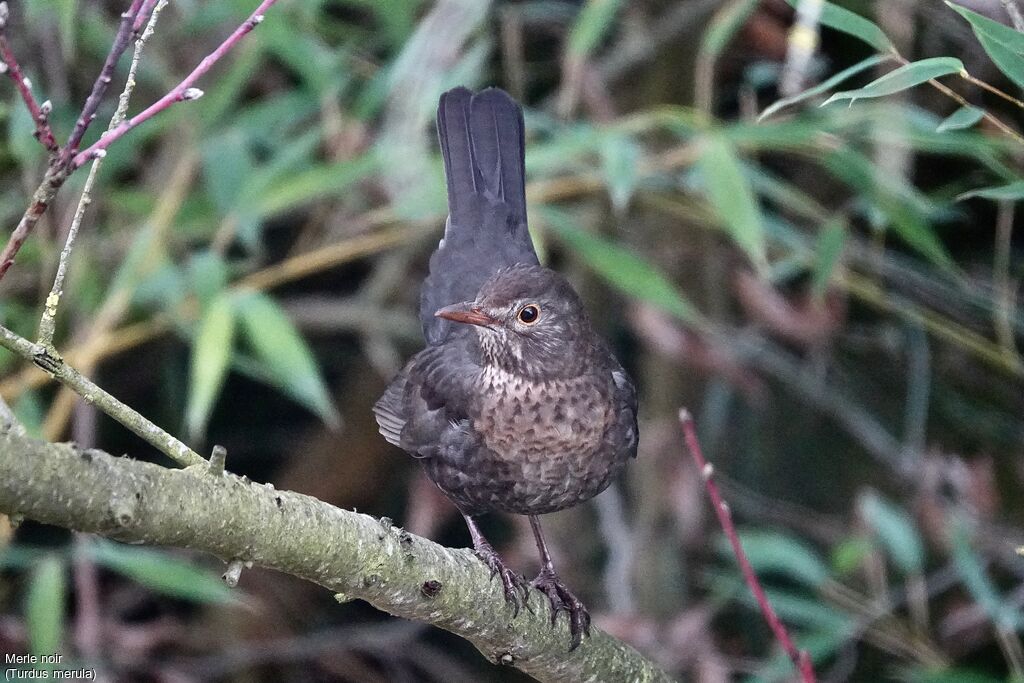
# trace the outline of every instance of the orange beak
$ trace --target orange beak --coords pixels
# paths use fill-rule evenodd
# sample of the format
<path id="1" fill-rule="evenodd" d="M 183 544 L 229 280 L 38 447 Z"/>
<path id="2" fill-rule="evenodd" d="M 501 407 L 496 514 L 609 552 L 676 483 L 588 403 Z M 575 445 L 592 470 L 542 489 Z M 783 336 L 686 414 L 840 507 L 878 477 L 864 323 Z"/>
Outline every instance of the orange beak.
<path id="1" fill-rule="evenodd" d="M 490 326 L 496 324 L 498 321 L 486 314 L 472 302 L 462 302 L 442 308 L 435 312 L 435 316 L 461 323 L 465 323 L 483 326 Z"/>

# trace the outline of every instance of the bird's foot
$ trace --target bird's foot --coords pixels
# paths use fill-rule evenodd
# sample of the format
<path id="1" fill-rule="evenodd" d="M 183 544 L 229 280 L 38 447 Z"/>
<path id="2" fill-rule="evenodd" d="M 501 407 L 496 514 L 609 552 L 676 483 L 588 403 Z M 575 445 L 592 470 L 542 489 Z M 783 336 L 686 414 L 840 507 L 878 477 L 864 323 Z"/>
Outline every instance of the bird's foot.
<path id="1" fill-rule="evenodd" d="M 513 619 L 517 616 L 522 606 L 528 606 L 529 587 L 524 576 L 508 568 L 494 549 L 488 544 L 480 544 L 475 549 L 475 553 L 490 570 L 492 579 L 497 575 L 500 579 L 504 589 L 506 601 L 512 605 L 514 610 Z"/>
<path id="2" fill-rule="evenodd" d="M 550 601 L 552 610 L 551 619 L 552 627 L 555 623 L 559 612 L 564 611 L 568 614 L 571 637 L 570 652 L 576 649 L 581 643 L 583 634 L 590 636 L 591 618 L 588 611 L 581 601 L 572 593 L 555 573 L 549 569 L 544 569 L 530 584 L 544 593 Z"/>

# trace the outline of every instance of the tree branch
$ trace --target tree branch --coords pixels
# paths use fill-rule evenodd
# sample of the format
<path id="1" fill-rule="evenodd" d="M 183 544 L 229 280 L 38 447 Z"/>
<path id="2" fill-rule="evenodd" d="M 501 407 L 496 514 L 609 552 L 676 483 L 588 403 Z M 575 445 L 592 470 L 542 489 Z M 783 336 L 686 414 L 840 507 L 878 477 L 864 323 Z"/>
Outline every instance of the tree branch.
<path id="1" fill-rule="evenodd" d="M 627 645 L 596 629 L 574 652 L 568 652 L 569 634 L 564 618 L 552 629 L 550 607 L 539 591 L 531 595 L 532 610 L 524 610 L 514 619 L 499 582 L 492 582 L 486 567 L 467 549 L 449 549 L 393 526 L 388 521 L 338 509 L 314 498 L 261 485 L 231 474 L 213 475 L 205 464 L 176 471 L 67 444 L 47 444 L 7 432 L 0 433 L 0 512 L 126 541 L 189 548 L 214 554 L 227 562 L 239 561 L 292 574 L 339 592 L 338 600 L 363 599 L 382 610 L 407 619 L 427 622 L 468 639 L 492 662 L 514 666 L 542 681 L 671 681 L 670 677 Z"/>
<path id="2" fill-rule="evenodd" d="M 65 166 L 75 154 L 89 126 L 96 117 L 96 113 L 109 86 L 113 79 L 113 74 L 117 64 L 129 44 L 138 15 L 142 5 L 142 0 L 132 0 L 130 7 L 121 16 L 121 22 L 103 66 L 84 105 L 68 140 L 62 149 L 60 165 Z"/>
<path id="3" fill-rule="evenodd" d="M 194 70 L 173 89 L 143 111 L 108 131 L 95 143 L 87 149 L 74 156 L 71 165 L 76 169 L 92 158 L 102 155 L 108 146 L 135 127 L 178 102 L 194 100 L 202 96 L 203 92 L 192 86 L 201 77 L 245 36 L 263 21 L 264 13 L 278 0 L 263 0 L 246 21 L 241 24 L 224 42 L 202 60 Z"/>
<path id="4" fill-rule="evenodd" d="M 799 673 L 804 683 L 815 683 L 817 679 L 807 650 L 798 650 L 785 627 L 774 610 L 743 548 L 737 532 L 732 522 L 730 510 L 722 498 L 713 477 L 715 469 L 705 460 L 697 435 L 693 420 L 689 412 L 684 409 L 679 412 L 679 419 L 684 432 L 685 441 L 704 480 L 705 486 L 711 500 L 720 523 L 736 557 L 745 581 L 755 598 L 771 630 Z"/>
<path id="5" fill-rule="evenodd" d="M 6 29 L 9 12 L 7 2 L 0 2 L 0 73 L 7 72 L 27 107 L 36 129 L 34 135 L 52 156 L 58 152 L 59 148 L 49 123 L 50 103 L 46 102 L 39 104 L 32 93 L 30 82 L 23 72 L 7 40 Z"/>
<path id="6" fill-rule="evenodd" d="M 89 380 L 68 364 L 54 351 L 41 344 L 30 342 L 0 325 L 0 345 L 34 364 L 68 387 L 163 453 L 183 466 L 202 464 L 207 462 L 194 451 L 136 411 Z"/>

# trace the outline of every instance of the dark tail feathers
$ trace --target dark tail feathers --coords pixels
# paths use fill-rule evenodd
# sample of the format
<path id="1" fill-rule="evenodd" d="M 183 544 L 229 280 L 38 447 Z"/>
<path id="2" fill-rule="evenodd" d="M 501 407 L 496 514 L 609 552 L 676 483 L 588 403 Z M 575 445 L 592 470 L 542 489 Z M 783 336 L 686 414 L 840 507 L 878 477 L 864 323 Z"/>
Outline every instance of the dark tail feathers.
<path id="1" fill-rule="evenodd" d="M 438 108 L 437 125 L 446 174 L 449 208 L 453 223 L 460 224 L 476 213 L 471 205 L 475 194 L 503 202 L 509 207 L 511 224 L 526 225 L 525 180 L 525 147 L 522 109 L 505 91 L 491 87 L 475 94 L 462 86 L 442 94 Z"/>

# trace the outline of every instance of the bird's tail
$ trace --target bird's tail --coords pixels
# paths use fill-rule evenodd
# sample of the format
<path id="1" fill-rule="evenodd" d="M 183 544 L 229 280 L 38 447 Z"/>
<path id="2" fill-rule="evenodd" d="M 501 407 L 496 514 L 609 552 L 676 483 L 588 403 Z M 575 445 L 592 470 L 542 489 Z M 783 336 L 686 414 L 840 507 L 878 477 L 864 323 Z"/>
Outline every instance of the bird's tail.
<path id="1" fill-rule="evenodd" d="M 436 345 L 452 334 L 474 334 L 465 326 L 434 317 L 440 307 L 473 299 L 483 283 L 497 271 L 521 263 L 535 265 L 539 262 L 528 231 L 525 197 L 524 128 L 521 108 L 506 92 L 492 88 L 476 94 L 460 86 L 443 94 L 439 102 L 437 123 L 447 182 L 449 217 L 443 238 L 430 260 L 430 271 L 421 291 L 420 316 L 427 342 Z"/>
<path id="2" fill-rule="evenodd" d="M 453 224 L 469 227 L 479 219 L 474 194 L 508 205 L 509 224 L 526 226 L 525 181 L 525 145 L 522 109 L 504 90 L 489 88 L 475 94 L 462 86 L 442 94 L 438 108 L 437 125 L 446 174 L 449 209 Z"/>

